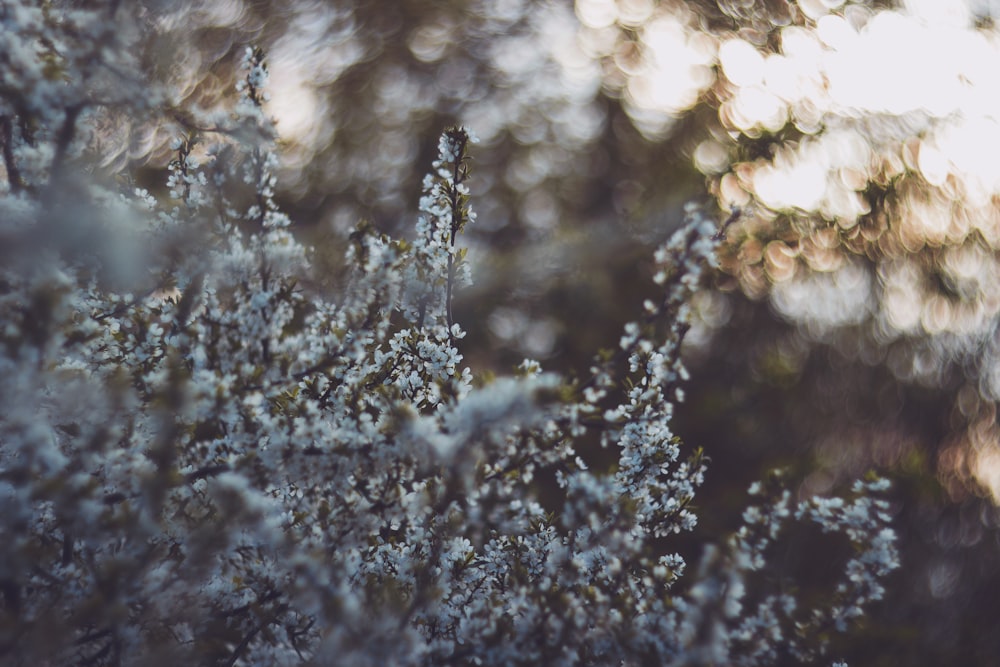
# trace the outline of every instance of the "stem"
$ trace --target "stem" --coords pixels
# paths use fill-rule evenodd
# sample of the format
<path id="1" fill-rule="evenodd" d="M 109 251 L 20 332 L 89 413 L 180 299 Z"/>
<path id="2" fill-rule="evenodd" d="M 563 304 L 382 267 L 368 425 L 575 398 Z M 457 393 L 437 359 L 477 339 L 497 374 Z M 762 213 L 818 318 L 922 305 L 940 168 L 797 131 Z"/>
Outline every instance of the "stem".
<path id="1" fill-rule="evenodd" d="M 75 137 L 76 131 L 76 122 L 84 107 L 83 103 L 66 107 L 64 121 L 57 135 L 54 155 L 51 169 L 53 178 L 60 176 L 70 146 Z"/>
<path id="2" fill-rule="evenodd" d="M 448 194 L 451 211 L 451 222 L 447 280 L 446 285 L 446 315 L 449 343 L 454 347 L 452 328 L 454 324 L 453 307 L 452 305 L 456 270 L 454 251 L 457 235 L 464 225 L 465 219 L 459 187 L 464 181 L 467 173 L 463 168 L 463 164 L 468 137 L 464 131 L 458 130 L 449 133 L 458 142 L 458 152 L 453 164 L 453 185 Z"/>
<path id="3" fill-rule="evenodd" d="M 12 193 L 17 193 L 23 188 L 23 184 L 19 170 L 17 166 L 13 151 L 13 125 L 10 118 L 3 115 L 0 119 L 0 131 L 2 131 L 2 152 L 8 180 L 9 186 Z"/>

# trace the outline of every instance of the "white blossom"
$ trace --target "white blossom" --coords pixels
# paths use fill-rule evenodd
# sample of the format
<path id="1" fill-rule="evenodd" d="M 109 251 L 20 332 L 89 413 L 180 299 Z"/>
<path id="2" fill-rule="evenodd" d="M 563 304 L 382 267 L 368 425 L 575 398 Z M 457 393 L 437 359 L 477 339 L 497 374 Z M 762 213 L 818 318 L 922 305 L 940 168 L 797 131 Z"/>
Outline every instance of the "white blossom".
<path id="1" fill-rule="evenodd" d="M 5 648 L 13 664 L 297 664 L 401 665 L 768 664 L 780 652 L 808 662 L 825 654 L 824 623 L 843 630 L 883 593 L 882 578 L 898 564 L 882 481 L 861 481 L 848 498 L 813 499 L 793 508 L 788 491 L 758 483 L 740 531 L 707 551 L 694 576 L 668 539 L 696 526 L 695 503 L 708 460 L 679 441 L 670 425 L 687 374 L 679 356 L 690 300 L 715 260 L 716 226 L 699 208 L 689 207 L 685 224 L 656 255 L 662 299 L 646 303 L 642 319 L 627 325 L 614 354 L 596 357 L 588 378 L 568 381 L 525 359 L 515 377 L 475 383 L 459 346 L 466 333 L 451 311 L 454 294 L 471 280 L 459 237 L 476 218 L 470 207 L 469 130 L 446 129 L 420 198 L 412 241 L 393 240 L 362 224 L 346 243 L 348 268 L 335 295 L 305 287 L 314 268 L 274 198 L 276 164 L 263 105 L 268 72 L 262 50 L 248 47 L 234 113 L 191 111 L 213 128 L 175 138 L 165 197 L 129 186 L 122 195 L 85 180 L 70 188 L 61 179 L 83 149 L 58 129 L 88 122 L 73 110 L 98 103 L 144 114 L 171 95 L 147 88 L 130 54 L 139 33 L 117 32 L 102 11 L 80 9 L 55 22 L 42 11 L 17 1 L 0 10 L 0 52 L 6 60 L 0 116 L 38 127 L 32 142 L 18 130 L 0 138 L 13 149 L 0 199 L 0 232 L 16 246 L 0 269 L 0 461 L 0 589 Z M 826 605 L 811 610 L 778 590 L 750 600 L 748 580 L 767 563 L 765 550 L 794 519 L 843 535 L 857 548 Z M 70 243 L 36 230 L 70 220 L 88 235 L 122 244 Z M 614 467 L 589 466 L 582 450 L 589 438 L 616 454 Z M 112 272 L 122 246 L 138 258 L 143 271 Z M 93 43 L 114 81 L 94 77 Z M 63 75 L 49 80 L 43 66 L 57 56 Z M 559 489 L 545 489 L 542 475 L 556 478 Z"/>

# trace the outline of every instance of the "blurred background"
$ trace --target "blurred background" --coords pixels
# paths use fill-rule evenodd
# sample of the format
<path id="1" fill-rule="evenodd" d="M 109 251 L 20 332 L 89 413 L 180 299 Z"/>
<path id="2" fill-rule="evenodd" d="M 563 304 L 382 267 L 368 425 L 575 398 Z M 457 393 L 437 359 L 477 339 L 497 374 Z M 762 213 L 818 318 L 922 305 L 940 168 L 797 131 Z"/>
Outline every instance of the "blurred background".
<path id="1" fill-rule="evenodd" d="M 835 493 L 872 468 L 894 480 L 893 503 L 903 560 L 886 600 L 865 617 L 862 629 L 837 643 L 837 654 L 857 665 L 996 664 L 1000 651 L 1000 427 L 1000 261 L 1000 0 L 433 0 L 205 0 L 152 3 L 149 18 L 157 27 L 142 56 L 151 77 L 169 84 L 177 108 L 225 109 L 234 103 L 235 69 L 247 44 L 264 47 L 271 74 L 267 112 L 276 120 L 282 163 L 278 198 L 317 253 L 317 265 L 335 267 L 346 235 L 361 218 L 402 237 L 413 227 L 420 185 L 444 126 L 464 123 L 478 135 L 470 183 L 478 221 L 465 233 L 476 284 L 460 296 L 460 320 L 470 332 L 462 350 L 473 369 L 505 373 L 526 356 L 567 374 L 585 373 L 595 349 L 612 346 L 651 289 L 651 252 L 680 223 L 682 203 L 696 199 L 721 219 L 738 207 L 743 214 L 729 231 L 715 284 L 698 296 L 686 351 L 692 378 L 675 426 L 689 446 L 704 447 L 712 462 L 699 509 L 699 531 L 678 547 L 695 561 L 701 544 L 737 526 L 748 484 L 776 466 L 787 467 L 796 494 Z M 140 185 L 161 190 L 171 141 L 183 131 L 182 122 L 144 125 L 103 139 L 103 168 L 136 167 Z M 837 565 L 823 543 L 791 535 L 779 565 L 807 582 Z"/>

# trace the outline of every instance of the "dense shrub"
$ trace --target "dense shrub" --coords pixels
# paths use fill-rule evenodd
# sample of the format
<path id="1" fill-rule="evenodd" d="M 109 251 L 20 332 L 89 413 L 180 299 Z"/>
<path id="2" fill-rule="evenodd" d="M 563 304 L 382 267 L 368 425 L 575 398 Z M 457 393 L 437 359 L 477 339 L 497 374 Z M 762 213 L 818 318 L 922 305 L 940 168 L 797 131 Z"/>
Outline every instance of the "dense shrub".
<path id="1" fill-rule="evenodd" d="M 662 297 L 625 328 L 617 350 L 601 352 L 575 381 L 556 377 L 527 359 L 512 377 L 489 379 L 461 366 L 463 329 L 452 314 L 453 294 L 472 278 L 459 238 L 473 218 L 468 185 L 472 134 L 462 127 L 443 132 L 410 240 L 392 240 L 362 223 L 349 239 L 341 273 L 314 281 L 309 258 L 273 199 L 273 133 L 262 111 L 267 73 L 262 51 L 247 49 L 239 104 L 225 113 L 185 109 L 167 189 L 157 195 L 135 187 L 127 172 L 101 173 L 102 141 L 108 131 L 179 116 L 169 92 L 148 87 L 128 54 L 150 26 L 125 18 L 115 2 L 89 9 L 13 3 L 0 10 L 0 134 L 5 172 L 0 199 L 0 527 L 0 654 L 6 664 L 371 664 L 770 664 L 821 660 L 832 632 L 845 630 L 882 591 L 880 579 L 897 565 L 881 480 L 860 481 L 846 497 L 794 502 L 778 476 L 754 486 L 742 529 L 714 541 L 691 573 L 670 538 L 695 526 L 694 499 L 709 461 L 698 448 L 686 452 L 669 427 L 685 375 L 679 354 L 692 295 L 711 266 L 722 231 L 696 207 L 689 207 L 686 222 L 655 255 Z M 849 542 L 839 581 L 822 596 L 801 595 L 769 565 L 770 546 L 789 523 L 812 524 Z M 586 463 L 600 447 L 614 454 L 611 466 Z M 313 287 L 333 283 L 335 294 Z"/>

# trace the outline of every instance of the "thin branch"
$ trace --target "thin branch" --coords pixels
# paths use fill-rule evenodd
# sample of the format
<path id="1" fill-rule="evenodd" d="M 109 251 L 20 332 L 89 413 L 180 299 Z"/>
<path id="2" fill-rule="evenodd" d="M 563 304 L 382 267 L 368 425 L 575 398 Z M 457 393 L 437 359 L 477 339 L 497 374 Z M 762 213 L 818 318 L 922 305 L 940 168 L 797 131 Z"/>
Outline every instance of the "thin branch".
<path id="1" fill-rule="evenodd" d="M 64 120 L 56 136 L 56 140 L 54 154 L 51 168 L 53 180 L 60 175 L 70 146 L 75 138 L 76 132 L 76 123 L 80 114 L 86 106 L 84 103 L 77 103 L 66 108 Z"/>
<path id="2" fill-rule="evenodd" d="M 19 192 L 25 187 L 13 152 L 13 124 L 9 116 L 0 116 L 0 140 L 2 140 L 2 153 L 11 192 L 15 193 Z"/>
<path id="3" fill-rule="evenodd" d="M 465 152 L 468 141 L 468 136 L 463 130 L 457 130 L 447 133 L 458 142 L 458 150 L 454 161 L 452 179 L 453 183 L 448 193 L 451 215 L 450 244 L 448 258 L 446 285 L 446 315 L 449 343 L 454 347 L 452 328 L 455 322 L 453 314 L 453 294 L 457 268 L 453 251 L 456 243 L 457 234 L 464 226 L 466 213 L 463 209 L 462 195 L 460 191 L 460 185 L 464 182 L 468 175 L 464 162 L 466 158 Z"/>

